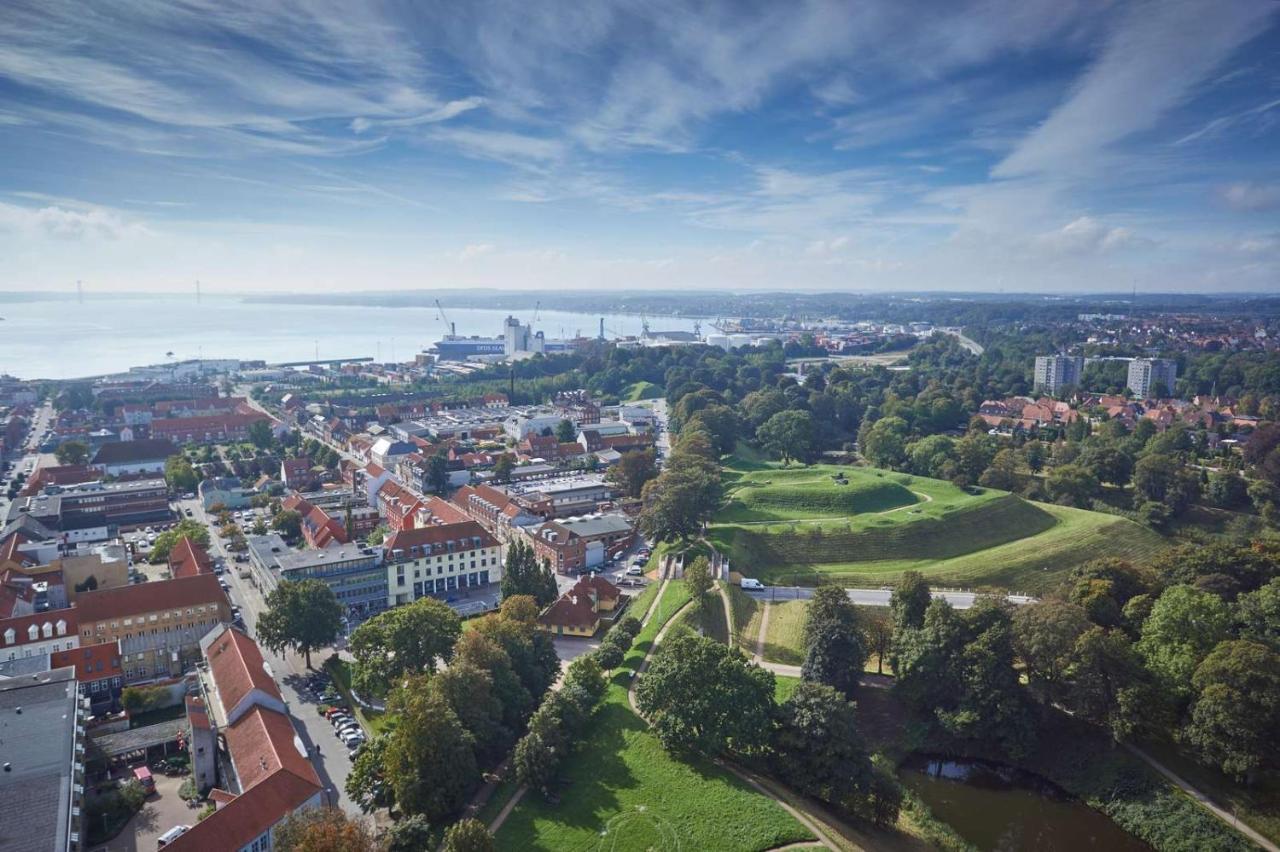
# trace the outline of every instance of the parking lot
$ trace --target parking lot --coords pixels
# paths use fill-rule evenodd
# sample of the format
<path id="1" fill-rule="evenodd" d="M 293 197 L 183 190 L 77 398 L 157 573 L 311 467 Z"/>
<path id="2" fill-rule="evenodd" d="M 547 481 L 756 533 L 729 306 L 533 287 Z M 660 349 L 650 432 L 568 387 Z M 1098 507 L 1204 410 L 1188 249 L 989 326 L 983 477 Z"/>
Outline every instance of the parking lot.
<path id="1" fill-rule="evenodd" d="M 188 776 L 170 777 L 158 773 L 155 777 L 156 793 L 148 797 L 142 810 L 131 819 L 116 838 L 93 848 L 93 852 L 151 852 L 156 849 L 159 836 L 176 825 L 191 825 L 196 822 L 199 809 L 191 806 L 177 794 L 179 789 Z"/>

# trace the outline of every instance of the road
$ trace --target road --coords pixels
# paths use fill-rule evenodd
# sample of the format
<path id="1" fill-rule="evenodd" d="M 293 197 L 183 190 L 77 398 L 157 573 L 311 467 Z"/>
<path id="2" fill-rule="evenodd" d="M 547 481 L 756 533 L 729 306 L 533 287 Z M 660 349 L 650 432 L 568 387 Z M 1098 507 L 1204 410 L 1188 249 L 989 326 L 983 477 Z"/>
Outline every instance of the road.
<path id="1" fill-rule="evenodd" d="M 958 339 L 962 346 L 974 355 L 982 355 L 984 351 L 984 347 L 962 334 L 961 330 L 957 328 L 939 328 L 938 331 L 954 336 Z"/>
<path id="2" fill-rule="evenodd" d="M 771 586 L 759 591 L 743 590 L 756 600 L 774 602 L 798 599 L 806 600 L 812 597 L 814 589 L 810 587 L 782 586 Z M 892 589 L 845 589 L 849 597 L 854 604 L 865 606 L 889 606 Z M 972 607 L 980 594 L 970 592 L 934 591 L 932 596 L 945 600 L 957 609 L 967 609 Z M 1007 600 L 1014 605 L 1022 605 L 1035 602 L 1035 598 L 1024 595 L 1007 595 Z"/>
<path id="3" fill-rule="evenodd" d="M 276 679 L 289 710 L 299 737 L 313 755 L 313 764 L 332 801 L 351 815 L 360 815 L 360 809 L 346 794 L 344 786 L 351 769 L 351 762 L 342 743 L 338 741 L 329 722 L 316 712 L 316 703 L 302 691 L 306 669 L 303 657 L 291 652 L 277 654 L 264 647 L 262 652 Z M 206 524 L 210 528 L 211 555 L 223 558 L 228 568 L 224 576 L 231 585 L 231 602 L 240 605 L 246 629 L 253 636 L 257 620 L 266 608 L 264 598 L 250 580 L 239 578 L 232 556 L 216 533 L 216 526 L 206 515 L 198 499 L 179 501 L 179 509 L 191 509 L 194 518 Z M 313 664 L 319 666 L 330 654 L 330 648 L 312 653 Z"/>
<path id="4" fill-rule="evenodd" d="M 22 445 L 23 455 L 9 458 L 12 464 L 12 469 L 4 475 L 3 484 L 0 488 L 0 525 L 7 514 L 10 505 L 7 496 L 8 485 L 19 472 L 26 473 L 28 478 L 41 463 L 41 455 L 39 445 L 43 433 L 53 420 L 52 403 L 46 402 L 35 410 L 29 429 Z M 44 463 L 53 463 L 51 455 Z"/>

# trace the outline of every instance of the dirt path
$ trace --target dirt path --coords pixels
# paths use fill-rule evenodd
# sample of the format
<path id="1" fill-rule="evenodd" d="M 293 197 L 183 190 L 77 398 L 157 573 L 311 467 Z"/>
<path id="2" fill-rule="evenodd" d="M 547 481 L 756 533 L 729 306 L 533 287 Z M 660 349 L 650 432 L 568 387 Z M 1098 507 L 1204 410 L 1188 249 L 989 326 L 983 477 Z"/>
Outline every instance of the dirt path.
<path id="1" fill-rule="evenodd" d="M 1126 748 L 1147 763 L 1168 780 L 1223 822 L 1232 827 L 1269 852 L 1280 852 L 1280 847 L 1269 839 L 1239 820 L 1230 812 L 1214 803 L 1209 797 L 1137 746 L 1125 742 Z"/>

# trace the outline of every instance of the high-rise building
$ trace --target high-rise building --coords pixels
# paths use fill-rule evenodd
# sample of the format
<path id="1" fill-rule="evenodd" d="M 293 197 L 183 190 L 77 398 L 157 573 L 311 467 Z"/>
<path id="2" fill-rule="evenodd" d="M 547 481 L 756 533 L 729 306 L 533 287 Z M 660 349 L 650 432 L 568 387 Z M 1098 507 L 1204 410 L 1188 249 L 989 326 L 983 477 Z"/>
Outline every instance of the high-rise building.
<path id="1" fill-rule="evenodd" d="M 1167 392 L 1172 393 L 1177 373 L 1176 362 L 1165 359 L 1135 359 L 1129 363 L 1127 387 L 1140 399 L 1147 399 L 1153 396 L 1157 384 L 1163 385 Z"/>
<path id="2" fill-rule="evenodd" d="M 1049 356 L 1038 356 L 1035 361 L 1034 384 L 1035 391 L 1057 396 L 1065 387 L 1078 385 L 1084 368 L 1084 358 L 1079 356 L 1051 355 Z"/>

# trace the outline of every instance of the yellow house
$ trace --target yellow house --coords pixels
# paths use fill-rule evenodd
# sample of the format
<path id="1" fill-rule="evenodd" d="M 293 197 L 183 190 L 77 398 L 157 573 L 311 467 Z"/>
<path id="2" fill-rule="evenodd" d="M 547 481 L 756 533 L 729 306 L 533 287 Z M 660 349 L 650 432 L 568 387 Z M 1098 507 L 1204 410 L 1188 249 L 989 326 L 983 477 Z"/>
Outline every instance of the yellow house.
<path id="1" fill-rule="evenodd" d="M 559 635 L 591 637 L 599 629 L 600 613 L 612 611 L 617 607 L 621 594 L 617 587 L 595 574 L 579 580 L 577 584 L 541 613 L 538 619 L 539 627 L 548 632 Z"/>

